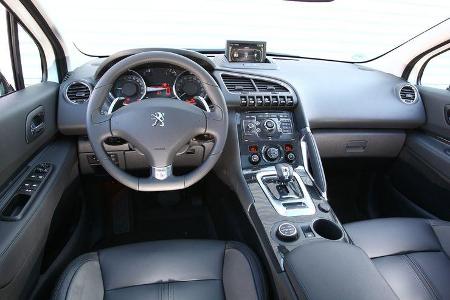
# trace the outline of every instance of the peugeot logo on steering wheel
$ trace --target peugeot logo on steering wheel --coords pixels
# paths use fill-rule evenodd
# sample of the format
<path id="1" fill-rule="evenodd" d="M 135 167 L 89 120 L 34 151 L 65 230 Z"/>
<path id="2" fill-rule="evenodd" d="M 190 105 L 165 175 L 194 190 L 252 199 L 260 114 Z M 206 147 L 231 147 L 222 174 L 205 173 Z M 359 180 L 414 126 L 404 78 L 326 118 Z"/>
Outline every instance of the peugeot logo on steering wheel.
<path id="1" fill-rule="evenodd" d="M 165 114 L 161 112 L 151 113 L 151 118 L 153 121 L 153 122 L 152 126 L 156 126 L 163 127 L 165 126 L 164 120 L 164 116 Z"/>

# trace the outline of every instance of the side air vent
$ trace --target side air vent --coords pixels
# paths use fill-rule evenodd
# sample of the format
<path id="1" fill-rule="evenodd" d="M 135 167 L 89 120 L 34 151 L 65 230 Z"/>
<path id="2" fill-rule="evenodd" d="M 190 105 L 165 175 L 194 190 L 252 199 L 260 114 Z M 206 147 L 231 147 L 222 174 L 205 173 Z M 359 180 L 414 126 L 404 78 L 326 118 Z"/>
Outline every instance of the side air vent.
<path id="1" fill-rule="evenodd" d="M 70 83 L 66 90 L 66 91 L 65 95 L 67 100 L 75 104 L 80 104 L 86 102 L 89 98 L 91 94 L 91 87 L 87 83 L 76 81 L 78 82 L 74 82 Z"/>
<path id="2" fill-rule="evenodd" d="M 405 85 L 401 87 L 399 91 L 399 96 L 401 101 L 407 104 L 412 104 L 416 102 L 418 97 L 418 95 L 417 91 L 415 87 L 411 85 Z"/>
<path id="3" fill-rule="evenodd" d="M 234 76 L 223 74 L 222 76 L 222 80 L 223 80 L 226 87 L 230 92 L 254 92 L 257 90 L 256 89 L 251 79 L 246 77 L 242 77 Z"/>
<path id="4" fill-rule="evenodd" d="M 285 87 L 277 83 L 263 80 L 255 79 L 253 80 L 259 92 L 289 92 L 289 90 Z"/>

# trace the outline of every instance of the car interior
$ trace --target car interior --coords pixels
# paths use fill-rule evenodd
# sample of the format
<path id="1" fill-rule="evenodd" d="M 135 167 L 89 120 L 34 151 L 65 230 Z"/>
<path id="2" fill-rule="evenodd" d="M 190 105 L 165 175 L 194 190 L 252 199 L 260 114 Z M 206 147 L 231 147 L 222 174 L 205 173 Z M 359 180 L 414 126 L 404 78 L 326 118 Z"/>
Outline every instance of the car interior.
<path id="1" fill-rule="evenodd" d="M 294 28 L 256 26 L 252 22 L 260 17 L 257 13 L 233 28 L 213 22 L 234 16 L 241 21 L 237 8 L 253 7 L 255 2 L 231 0 L 230 4 L 200 5 L 204 0 L 180 1 L 179 8 L 170 1 L 151 15 L 152 26 L 136 19 L 155 5 L 144 1 L 127 4 L 53 1 L 0 0 L 0 299 L 52 299 L 57 300 L 110 299 L 450 299 L 450 33 L 449 4 L 406 0 L 394 7 L 409 7 L 418 15 L 428 13 L 417 25 L 392 27 L 379 25 L 399 17 L 396 11 L 391 17 L 385 8 L 394 3 L 381 1 L 379 10 L 387 18 L 376 23 L 352 13 L 348 5 L 356 5 L 342 0 L 300 1 L 266 0 L 264 14 L 286 12 L 286 22 L 296 27 L 288 19 L 303 10 L 304 16 L 320 25 L 316 35 L 339 36 L 335 41 L 322 41 L 321 48 L 297 50 Z M 381 38 L 393 38 L 402 30 L 409 30 L 381 53 L 341 57 L 337 49 L 334 57 L 323 54 L 333 50 L 333 42 L 343 48 L 364 47 L 372 51 Z M 357 18 L 363 25 L 350 27 L 352 44 L 341 39 L 339 28 L 333 32 L 333 13 L 345 11 L 350 14 L 337 19 L 345 27 L 344 18 Z M 183 33 L 192 24 L 205 27 L 190 34 L 162 32 L 158 22 L 173 22 Z M 169 11 L 182 14 L 190 7 L 205 15 L 203 20 L 193 16 L 189 22 L 168 18 Z M 139 44 L 127 43 L 134 37 L 125 30 L 136 27 L 149 37 Z M 290 37 L 278 37 L 292 48 L 277 42 L 272 35 L 282 30 Z M 73 42 L 67 30 L 86 37 L 86 41 Z M 114 15 L 118 11 L 137 14 L 125 20 Z M 373 35 L 364 33 L 372 25 L 377 31 Z M 98 44 L 98 52 L 86 50 Z M 114 30 L 125 25 L 123 32 Z M 246 33 L 256 31 L 254 38 Z"/>

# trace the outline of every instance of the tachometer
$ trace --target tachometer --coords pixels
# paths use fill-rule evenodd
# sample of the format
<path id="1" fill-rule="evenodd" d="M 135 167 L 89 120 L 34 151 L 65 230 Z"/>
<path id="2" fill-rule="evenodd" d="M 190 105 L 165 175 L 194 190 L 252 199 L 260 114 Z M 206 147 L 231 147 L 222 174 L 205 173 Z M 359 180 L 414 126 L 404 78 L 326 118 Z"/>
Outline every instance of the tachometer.
<path id="1" fill-rule="evenodd" d="M 112 98 L 123 98 L 123 104 L 125 105 L 135 101 L 140 100 L 146 95 L 147 89 L 145 82 L 141 75 L 135 71 L 129 70 L 128 72 L 120 76 L 115 82 L 111 91 Z"/>
<path id="2" fill-rule="evenodd" d="M 176 97 L 183 101 L 188 101 L 192 99 L 197 96 L 204 98 L 206 97 L 206 92 L 201 81 L 194 75 L 188 72 L 184 72 L 179 74 L 174 83 L 174 87 L 173 89 Z"/>

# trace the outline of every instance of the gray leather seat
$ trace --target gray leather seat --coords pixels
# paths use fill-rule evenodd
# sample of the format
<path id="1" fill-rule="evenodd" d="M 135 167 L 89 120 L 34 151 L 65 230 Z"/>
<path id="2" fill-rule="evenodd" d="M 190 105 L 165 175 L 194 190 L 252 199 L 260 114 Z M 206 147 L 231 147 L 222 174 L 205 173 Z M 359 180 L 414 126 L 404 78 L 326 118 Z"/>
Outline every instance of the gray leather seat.
<path id="1" fill-rule="evenodd" d="M 120 299 L 132 300 L 147 299 L 266 299 L 266 292 L 261 265 L 253 252 L 246 246 L 240 243 L 208 240 L 172 240 L 166 241 L 148 242 L 115 247 L 83 255 L 71 263 L 65 271 L 55 289 L 54 298 L 59 300 Z"/>
<path id="2" fill-rule="evenodd" d="M 445 221 L 403 218 L 389 218 L 351 223 L 344 226 L 354 244 L 363 249 L 371 259 L 381 274 L 386 280 L 400 299 L 450 299 L 450 223 Z"/>

